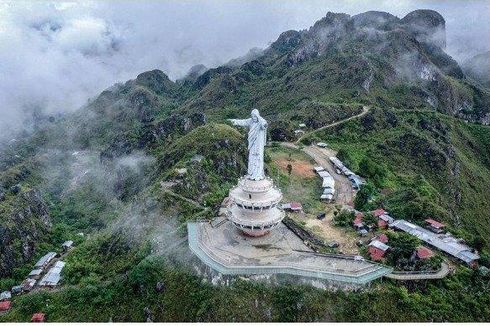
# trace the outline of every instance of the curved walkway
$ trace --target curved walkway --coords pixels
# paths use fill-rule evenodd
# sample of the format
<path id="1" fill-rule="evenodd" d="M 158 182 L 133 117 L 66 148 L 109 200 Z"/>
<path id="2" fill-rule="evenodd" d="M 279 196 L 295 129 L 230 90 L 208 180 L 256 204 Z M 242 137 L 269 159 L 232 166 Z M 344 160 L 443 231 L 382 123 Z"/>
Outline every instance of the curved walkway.
<path id="1" fill-rule="evenodd" d="M 450 270 L 449 265 L 445 262 L 441 262 L 441 268 L 436 272 L 422 272 L 410 271 L 402 272 L 404 271 L 398 272 L 393 272 L 384 276 L 388 278 L 398 280 L 416 280 L 437 279 L 441 279 L 445 277 L 449 274 Z"/>
<path id="2" fill-rule="evenodd" d="M 190 249 L 202 262 L 214 270 L 225 275 L 251 275 L 286 274 L 323 280 L 340 284 L 363 285 L 388 274 L 393 270 L 389 267 L 362 260 L 356 260 L 349 256 L 335 255 L 336 256 L 323 255 L 303 250 L 295 250 L 297 246 L 304 246 L 300 240 L 291 232 L 284 227 L 284 235 L 279 232 L 280 228 L 275 230 L 275 234 L 264 238 L 245 238 L 239 235 L 233 236 L 236 231 L 233 225 L 224 225 L 214 229 L 207 223 L 187 223 L 189 245 Z"/>

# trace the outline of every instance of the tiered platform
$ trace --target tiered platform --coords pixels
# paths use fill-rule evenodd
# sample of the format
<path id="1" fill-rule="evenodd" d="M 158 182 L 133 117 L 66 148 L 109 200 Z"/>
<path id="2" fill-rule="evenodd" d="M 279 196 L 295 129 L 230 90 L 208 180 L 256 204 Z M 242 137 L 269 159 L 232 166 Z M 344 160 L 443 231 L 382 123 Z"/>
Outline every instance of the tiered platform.
<path id="1" fill-rule="evenodd" d="M 284 217 L 284 212 L 277 206 L 282 198 L 282 194 L 280 190 L 274 186 L 271 178 L 265 178 L 261 180 L 251 180 L 245 177 L 240 179 L 238 185 L 230 190 L 229 197 L 231 202 L 227 213 L 228 219 L 239 229 L 248 235 L 256 237 L 266 234 L 280 223 Z"/>
<path id="2" fill-rule="evenodd" d="M 390 268 L 348 256 L 318 254 L 312 251 L 291 231 L 284 224 L 279 223 L 274 231 L 261 237 L 247 237 L 230 222 L 214 224 L 215 228 L 209 223 L 188 223 L 188 239 L 191 250 L 208 266 L 217 272 L 224 275 L 252 275 L 283 274 L 324 280 L 337 283 L 356 285 L 363 285 L 391 272 Z"/>

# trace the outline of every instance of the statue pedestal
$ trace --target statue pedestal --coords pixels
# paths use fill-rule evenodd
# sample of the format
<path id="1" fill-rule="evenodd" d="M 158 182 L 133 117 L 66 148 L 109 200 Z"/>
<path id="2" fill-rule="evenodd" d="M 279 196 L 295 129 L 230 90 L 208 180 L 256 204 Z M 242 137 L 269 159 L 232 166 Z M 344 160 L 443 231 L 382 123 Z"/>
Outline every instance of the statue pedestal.
<path id="1" fill-rule="evenodd" d="M 255 237 L 262 236 L 266 234 L 280 223 L 286 214 L 277 206 L 282 198 L 282 192 L 273 185 L 273 180 L 267 177 L 261 180 L 251 180 L 244 177 L 239 180 L 238 185 L 230 190 L 229 196 L 230 200 L 230 205 L 227 212 L 227 217 L 235 226 L 246 234 Z"/>

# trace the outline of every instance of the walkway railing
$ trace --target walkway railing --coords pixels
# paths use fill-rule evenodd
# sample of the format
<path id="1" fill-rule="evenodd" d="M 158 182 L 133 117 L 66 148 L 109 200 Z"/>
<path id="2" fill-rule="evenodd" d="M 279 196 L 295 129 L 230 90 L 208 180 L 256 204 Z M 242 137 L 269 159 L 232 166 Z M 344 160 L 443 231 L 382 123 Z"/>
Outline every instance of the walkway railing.
<path id="1" fill-rule="evenodd" d="M 363 285 L 387 274 L 393 271 L 389 268 L 372 264 L 376 268 L 361 274 L 350 273 L 346 271 L 340 272 L 335 272 L 320 270 L 315 270 L 304 268 L 300 268 L 292 266 L 276 266 L 272 265 L 256 266 L 252 265 L 246 266 L 227 266 L 213 258 L 210 250 L 203 245 L 199 238 L 199 223 L 188 223 L 188 239 L 190 249 L 208 266 L 222 274 L 229 275 L 243 275 L 266 274 L 286 274 L 305 277 L 315 278 L 344 283 Z"/>

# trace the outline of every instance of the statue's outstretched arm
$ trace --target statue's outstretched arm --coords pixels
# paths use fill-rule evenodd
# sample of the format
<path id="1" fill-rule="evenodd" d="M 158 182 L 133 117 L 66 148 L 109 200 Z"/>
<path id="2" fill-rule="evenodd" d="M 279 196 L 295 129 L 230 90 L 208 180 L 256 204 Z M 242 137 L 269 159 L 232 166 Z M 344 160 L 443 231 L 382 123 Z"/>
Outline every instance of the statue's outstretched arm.
<path id="1" fill-rule="evenodd" d="M 233 125 L 238 126 L 242 126 L 244 127 L 249 126 L 250 122 L 250 119 L 228 119 Z"/>

